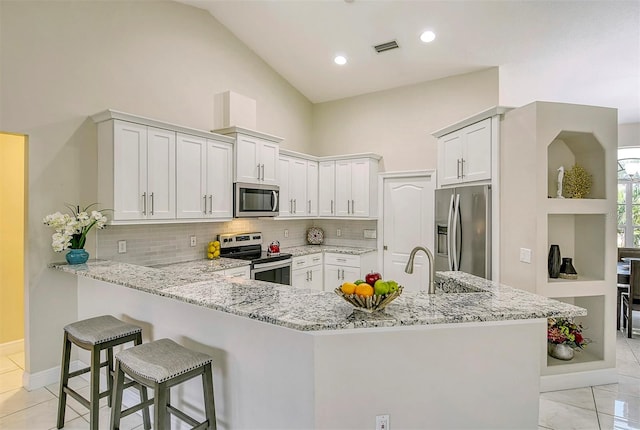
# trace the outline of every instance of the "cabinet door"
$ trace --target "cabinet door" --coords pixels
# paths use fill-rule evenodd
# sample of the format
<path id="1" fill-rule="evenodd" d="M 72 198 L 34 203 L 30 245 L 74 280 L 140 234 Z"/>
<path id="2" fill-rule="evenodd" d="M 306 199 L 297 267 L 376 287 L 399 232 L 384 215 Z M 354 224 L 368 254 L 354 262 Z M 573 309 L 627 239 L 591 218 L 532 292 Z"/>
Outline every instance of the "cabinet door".
<path id="1" fill-rule="evenodd" d="M 461 172 L 463 137 L 461 131 L 457 131 L 446 135 L 438 139 L 438 179 L 439 185 L 455 184 L 461 182 Z"/>
<path id="2" fill-rule="evenodd" d="M 140 125 L 122 121 L 114 121 L 114 185 L 113 220 L 130 220 L 145 219 L 147 210 L 147 127 Z"/>
<path id="3" fill-rule="evenodd" d="M 227 269 L 223 271 L 222 271 L 224 275 L 246 279 L 250 279 L 250 267 L 248 266 L 244 266 L 239 268 Z"/>
<path id="4" fill-rule="evenodd" d="M 177 185 L 176 189 L 177 203 L 177 218 L 205 218 L 205 206 L 207 198 L 206 181 L 206 151 L 207 139 L 200 137 L 182 134 L 178 134 L 176 145 L 177 149 L 176 162 L 176 177 Z"/>
<path id="5" fill-rule="evenodd" d="M 279 215 L 283 217 L 288 217 L 292 216 L 293 204 L 289 187 L 290 181 L 290 167 L 292 163 L 292 158 L 286 157 L 280 157 L 279 162 Z"/>
<path id="6" fill-rule="evenodd" d="M 351 201 L 352 197 L 351 182 L 351 161 L 336 161 L 335 174 L 335 196 L 336 200 L 335 205 L 335 212 L 336 216 L 351 216 Z"/>
<path id="7" fill-rule="evenodd" d="M 306 185 L 307 175 L 307 164 L 306 160 L 294 158 L 290 166 L 291 170 L 290 171 L 289 184 L 290 196 L 293 200 L 293 215 L 298 216 L 305 216 L 307 212 Z"/>
<path id="8" fill-rule="evenodd" d="M 299 288 L 308 288 L 309 273 L 309 269 L 303 268 L 304 269 L 292 270 L 291 279 L 291 286 Z"/>
<path id="9" fill-rule="evenodd" d="M 361 271 L 359 267 L 342 267 L 341 269 L 343 270 L 342 274 L 343 278 L 344 278 L 342 282 L 353 282 L 361 278 Z"/>
<path id="10" fill-rule="evenodd" d="M 207 179 L 206 192 L 208 202 L 207 215 L 213 218 L 232 218 L 233 191 L 232 176 L 232 166 L 233 146 L 230 144 L 208 140 L 207 143 L 207 152 L 206 175 Z"/>
<path id="11" fill-rule="evenodd" d="M 147 218 L 154 219 L 172 219 L 176 217 L 176 200 L 175 196 L 176 180 L 176 169 L 175 158 L 176 150 L 175 146 L 176 142 L 176 133 L 166 130 L 149 127 L 147 133 L 147 138 L 148 142 L 147 149 L 147 202 L 148 207 Z"/>
<path id="12" fill-rule="evenodd" d="M 259 176 L 260 172 L 259 161 L 259 141 L 253 137 L 238 134 L 236 140 L 236 150 L 235 166 L 236 170 L 235 177 L 236 182 L 259 183 Z"/>
<path id="13" fill-rule="evenodd" d="M 318 168 L 319 168 L 318 175 L 318 206 L 319 216 L 325 217 L 326 216 L 335 216 L 335 161 L 327 161 L 325 162 L 320 162 Z"/>
<path id="14" fill-rule="evenodd" d="M 342 280 L 342 271 L 343 267 L 336 265 L 332 265 L 324 264 L 324 274 L 323 279 L 324 287 L 324 291 L 332 291 L 336 288 L 342 285 L 345 281 Z"/>
<path id="15" fill-rule="evenodd" d="M 491 179 L 491 156 L 492 152 L 491 137 L 491 119 L 489 118 L 478 123 L 469 126 L 462 129 L 464 140 L 462 173 L 463 181 L 473 181 Z"/>
<path id="16" fill-rule="evenodd" d="M 307 161 L 307 188 L 306 190 L 307 194 L 306 198 L 307 202 L 306 212 L 308 216 L 318 216 L 318 162 L 312 161 Z"/>
<path id="17" fill-rule="evenodd" d="M 259 156 L 258 160 L 262 167 L 261 178 L 261 183 L 274 185 L 278 185 L 278 170 L 279 150 L 279 146 L 280 145 L 265 141 L 261 141 L 259 148 Z"/>
<path id="18" fill-rule="evenodd" d="M 366 158 L 362 160 L 353 160 L 351 167 L 351 215 L 359 217 L 368 217 L 370 214 L 370 170 L 369 162 Z"/>
<path id="19" fill-rule="evenodd" d="M 315 290 L 324 291 L 323 273 L 323 269 L 321 265 L 316 266 L 308 267 L 309 275 L 308 287 Z"/>

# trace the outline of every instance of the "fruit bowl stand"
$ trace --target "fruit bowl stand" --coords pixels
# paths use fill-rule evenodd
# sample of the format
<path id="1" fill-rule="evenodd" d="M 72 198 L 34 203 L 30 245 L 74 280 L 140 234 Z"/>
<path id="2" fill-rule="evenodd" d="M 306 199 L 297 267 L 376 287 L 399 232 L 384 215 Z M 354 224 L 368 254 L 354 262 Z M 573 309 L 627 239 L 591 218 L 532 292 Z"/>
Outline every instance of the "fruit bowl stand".
<path id="1" fill-rule="evenodd" d="M 397 290 L 388 294 L 367 296 L 367 297 L 354 294 L 345 294 L 340 287 L 334 290 L 336 294 L 355 307 L 359 310 L 370 313 L 384 309 L 387 305 L 402 294 L 403 287 L 399 286 Z"/>

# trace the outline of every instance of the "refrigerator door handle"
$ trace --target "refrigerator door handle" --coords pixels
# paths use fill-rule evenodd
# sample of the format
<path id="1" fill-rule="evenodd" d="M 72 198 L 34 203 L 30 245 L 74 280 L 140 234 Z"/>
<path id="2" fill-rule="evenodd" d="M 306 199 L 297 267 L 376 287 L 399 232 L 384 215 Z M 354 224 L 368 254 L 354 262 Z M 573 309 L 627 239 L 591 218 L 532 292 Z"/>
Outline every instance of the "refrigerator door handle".
<path id="1" fill-rule="evenodd" d="M 452 237 L 453 227 L 452 222 L 453 218 L 455 198 L 455 194 L 452 194 L 450 199 L 448 215 L 447 222 L 447 250 L 448 270 L 454 270 L 453 265 L 453 254 Z"/>
<path id="2" fill-rule="evenodd" d="M 458 248 L 458 237 L 459 232 L 460 228 L 460 195 L 456 193 L 455 197 L 455 201 L 453 217 L 453 232 L 452 236 L 453 260 L 453 270 L 460 270 L 460 251 Z"/>

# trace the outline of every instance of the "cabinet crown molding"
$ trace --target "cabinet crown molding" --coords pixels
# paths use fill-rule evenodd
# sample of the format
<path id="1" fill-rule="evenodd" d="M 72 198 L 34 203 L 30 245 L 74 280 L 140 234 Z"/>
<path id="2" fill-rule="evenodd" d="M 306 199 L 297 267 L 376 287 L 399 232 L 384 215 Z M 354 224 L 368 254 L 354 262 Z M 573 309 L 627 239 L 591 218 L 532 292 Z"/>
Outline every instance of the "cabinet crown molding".
<path id="1" fill-rule="evenodd" d="M 384 158 L 378 154 L 369 152 L 365 153 L 347 154 L 340 155 L 322 156 L 316 156 L 312 155 L 281 148 L 279 153 L 286 156 L 299 158 L 311 161 L 316 161 L 320 162 L 325 161 L 331 161 L 352 159 L 356 159 L 369 158 L 378 161 Z"/>
<path id="2" fill-rule="evenodd" d="M 512 107 L 499 106 L 495 106 L 472 115 L 453 124 L 435 131 L 430 134 L 437 138 L 438 138 L 450 133 L 490 117 L 502 115 L 512 109 Z"/>
<path id="3" fill-rule="evenodd" d="M 224 135 L 184 126 L 140 116 L 110 109 L 92 115 L 91 118 L 96 124 L 111 120 L 120 120 L 148 126 L 186 134 L 198 136 L 228 143 L 234 143 L 235 139 Z"/>
<path id="4" fill-rule="evenodd" d="M 238 133 L 247 135 L 262 139 L 268 140 L 275 143 L 278 143 L 284 140 L 284 138 L 245 128 L 241 127 L 233 126 L 220 129 L 212 130 L 212 133 L 216 133 L 226 135 Z"/>

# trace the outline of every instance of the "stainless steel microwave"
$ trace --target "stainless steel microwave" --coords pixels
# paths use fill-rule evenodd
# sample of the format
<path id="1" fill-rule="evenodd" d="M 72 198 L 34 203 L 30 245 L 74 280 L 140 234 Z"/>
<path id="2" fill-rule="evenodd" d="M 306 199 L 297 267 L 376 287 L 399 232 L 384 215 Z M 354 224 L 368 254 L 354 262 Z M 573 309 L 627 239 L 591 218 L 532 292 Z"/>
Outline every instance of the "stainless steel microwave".
<path id="1" fill-rule="evenodd" d="M 263 185 L 244 183 L 235 183 L 234 192 L 234 217 L 274 217 L 278 215 L 279 207 L 279 187 L 276 185 Z"/>

